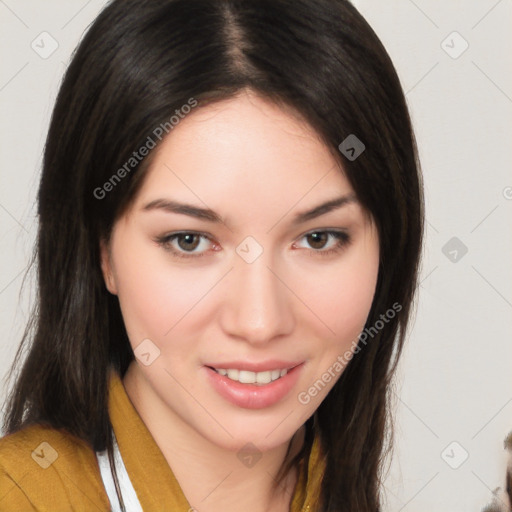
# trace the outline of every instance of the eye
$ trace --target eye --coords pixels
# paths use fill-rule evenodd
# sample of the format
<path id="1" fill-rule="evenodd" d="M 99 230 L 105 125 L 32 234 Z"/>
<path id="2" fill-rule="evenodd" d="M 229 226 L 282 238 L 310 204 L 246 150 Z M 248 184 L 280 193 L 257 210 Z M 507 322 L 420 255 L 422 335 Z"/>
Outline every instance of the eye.
<path id="1" fill-rule="evenodd" d="M 174 256 L 184 258 L 197 258 L 205 255 L 208 244 L 212 240 L 206 235 L 201 233 L 191 232 L 181 232 L 158 237 L 154 240 L 165 249 L 173 254 Z"/>
<path id="2" fill-rule="evenodd" d="M 334 254 L 339 252 L 350 243 L 351 239 L 347 233 L 343 231 L 324 230 L 324 231 L 317 230 L 306 234 L 301 237 L 307 241 L 307 242 L 312 249 L 308 251 L 313 255 L 325 256 Z"/>
<path id="3" fill-rule="evenodd" d="M 196 258 L 201 257 L 207 254 L 209 244 L 213 244 L 212 250 L 218 250 L 219 246 L 213 243 L 210 237 L 204 233 L 190 232 L 179 232 L 155 238 L 155 241 L 174 256 L 178 258 Z M 300 239 L 305 239 L 312 249 L 305 248 L 311 255 L 328 256 L 339 252 L 352 241 L 350 237 L 345 231 L 324 230 L 318 230 L 303 235 Z"/>

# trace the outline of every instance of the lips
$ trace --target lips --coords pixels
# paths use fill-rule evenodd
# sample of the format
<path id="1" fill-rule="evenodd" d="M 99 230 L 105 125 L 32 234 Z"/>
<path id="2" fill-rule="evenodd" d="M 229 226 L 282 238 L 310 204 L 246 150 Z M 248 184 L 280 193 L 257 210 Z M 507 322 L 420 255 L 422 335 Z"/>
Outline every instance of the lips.
<path id="1" fill-rule="evenodd" d="M 210 383 L 213 388 L 219 395 L 232 404 L 242 408 L 251 409 L 260 409 L 273 406 L 285 398 L 292 390 L 296 385 L 302 370 L 305 364 L 300 363 L 287 372 L 284 376 L 276 380 L 266 384 L 251 384 L 238 382 L 220 374 L 214 369 L 208 366 L 203 366 L 200 373 L 205 376 L 206 382 Z M 266 361 L 263 367 L 270 368 L 276 367 L 276 361 Z M 253 368 L 259 365 L 252 363 L 252 365 L 246 363 L 245 367 Z M 231 362 L 227 363 L 244 366 L 237 362 Z M 281 365 L 284 361 L 278 361 L 277 366 Z M 284 362 L 286 367 L 290 362 Z M 262 367 L 261 363 L 258 367 Z"/>

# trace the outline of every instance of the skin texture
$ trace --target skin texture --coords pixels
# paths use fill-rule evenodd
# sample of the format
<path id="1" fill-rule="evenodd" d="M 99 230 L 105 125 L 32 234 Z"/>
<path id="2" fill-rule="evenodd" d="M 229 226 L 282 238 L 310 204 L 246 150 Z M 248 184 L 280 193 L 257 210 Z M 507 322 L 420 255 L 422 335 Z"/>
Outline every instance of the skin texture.
<path id="1" fill-rule="evenodd" d="M 379 247 L 377 229 L 356 200 L 300 225 L 292 225 L 293 216 L 339 196 L 355 194 L 336 161 L 311 128 L 297 117 L 245 90 L 238 96 L 194 110 L 180 122 L 164 140 L 129 211 L 116 222 L 108 246 L 102 244 L 102 268 L 108 290 L 118 296 L 130 342 L 134 349 L 147 338 L 161 353 L 148 367 L 135 359 L 123 379 L 129 397 L 166 458 L 191 505 L 202 512 L 288 510 L 297 472 L 289 476 L 284 493 L 271 496 L 271 476 L 276 474 L 293 437 L 293 452 L 302 444 L 303 426 L 339 378 L 340 372 L 307 404 L 299 403 L 298 394 L 307 390 L 347 350 L 352 350 L 371 307 L 378 275 Z M 235 406 L 216 393 L 206 379 L 204 364 L 235 359 L 260 361 L 274 358 L 305 362 L 296 386 L 285 398 L 271 407 L 254 410 Z M 144 206 L 157 199 L 169 199 L 216 211 L 226 222 L 216 223 L 158 209 L 143 211 Z M 235 250 L 247 236 L 253 237 L 264 251 L 253 263 L 246 263 Z M 336 247 L 337 239 L 329 235 L 318 240 L 305 234 L 328 229 L 347 232 L 352 240 L 333 254 L 319 254 Z M 250 441 L 264 454 L 251 469 L 239 461 L 236 453 Z M 155 240 L 159 237 L 186 230 L 204 233 L 210 237 L 168 242 L 167 249 Z M 201 257 L 180 258 L 170 253 L 169 246 L 182 253 L 203 253 Z"/>

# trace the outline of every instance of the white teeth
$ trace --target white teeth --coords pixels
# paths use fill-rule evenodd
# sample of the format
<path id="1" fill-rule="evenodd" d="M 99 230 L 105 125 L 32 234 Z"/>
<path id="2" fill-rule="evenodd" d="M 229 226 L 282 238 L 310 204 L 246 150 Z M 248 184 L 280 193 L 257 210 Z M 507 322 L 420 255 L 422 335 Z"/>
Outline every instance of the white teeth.
<path id="1" fill-rule="evenodd" d="M 256 382 L 256 374 L 257 373 L 249 371 L 241 370 L 240 369 L 238 377 L 238 381 L 242 383 L 251 383 L 251 384 Z"/>
<path id="2" fill-rule="evenodd" d="M 234 369 L 215 369 L 215 371 L 221 375 L 226 376 L 232 380 L 247 384 L 267 384 L 280 378 L 287 374 L 288 369 L 279 370 L 279 369 L 270 371 L 256 372 Z"/>
<path id="3" fill-rule="evenodd" d="M 227 372 L 228 379 L 229 378 L 233 380 L 238 380 L 239 378 L 239 370 L 235 369 L 228 369 Z"/>
<path id="4" fill-rule="evenodd" d="M 263 372 L 255 373 L 256 383 L 261 384 L 267 384 L 271 382 L 272 372 L 271 371 L 267 371 Z"/>

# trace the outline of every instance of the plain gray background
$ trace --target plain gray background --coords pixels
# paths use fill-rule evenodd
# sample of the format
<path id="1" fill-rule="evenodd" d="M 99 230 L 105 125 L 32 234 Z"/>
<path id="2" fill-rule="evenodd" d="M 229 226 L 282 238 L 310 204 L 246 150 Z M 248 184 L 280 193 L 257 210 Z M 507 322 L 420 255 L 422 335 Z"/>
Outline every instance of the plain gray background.
<path id="1" fill-rule="evenodd" d="M 491 491 L 504 483 L 506 459 L 502 441 L 512 428 L 512 271 L 512 236 L 511 223 L 512 199 L 511 150 L 512 130 L 511 1 L 359 0 L 356 5 L 381 39 L 393 59 L 406 94 L 417 136 L 425 183 L 427 229 L 417 312 L 397 378 L 396 411 L 396 449 L 385 485 L 388 512 L 464 512 L 481 509 L 492 497 Z M 0 346 L 0 379 L 6 374 L 20 339 L 34 295 L 34 273 L 28 276 L 22 296 L 20 290 L 36 233 L 35 200 L 47 127 L 62 74 L 83 32 L 104 5 L 104 0 L 0 0 L 0 103 L 1 107 L 0 240 L 1 245 L 0 288 L 0 319 L 3 330 Z M 5 398 L 6 382 L 0 382 L 0 400 Z"/>

